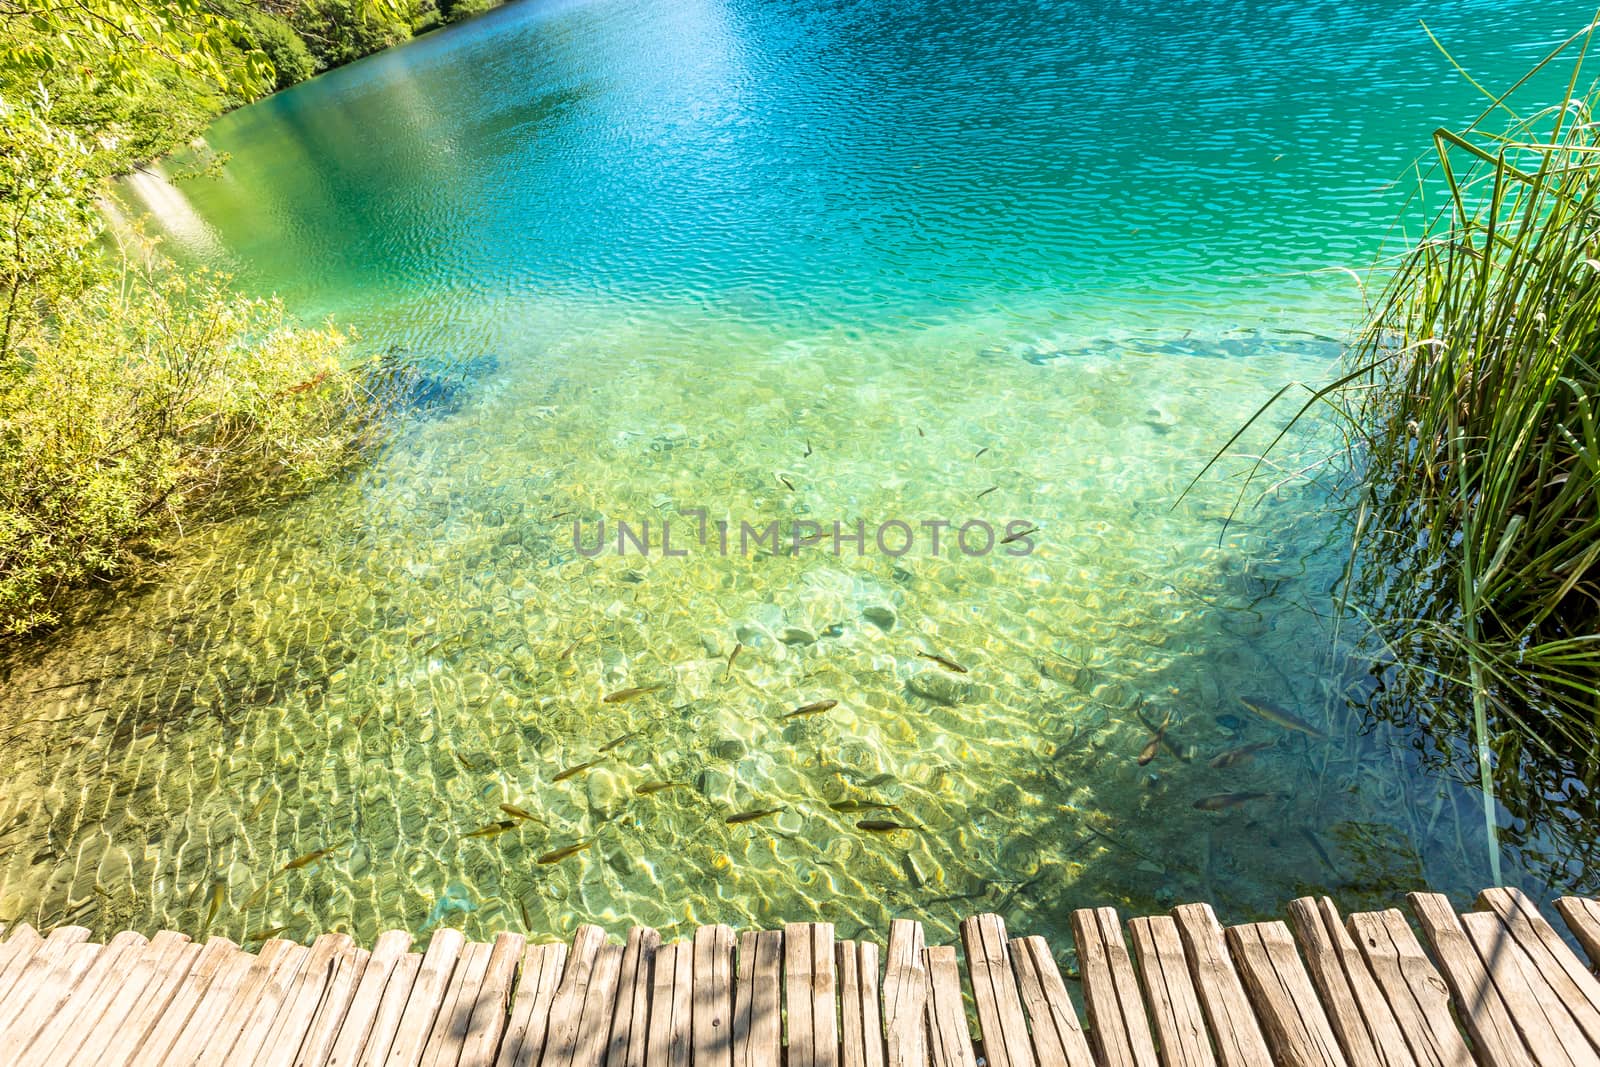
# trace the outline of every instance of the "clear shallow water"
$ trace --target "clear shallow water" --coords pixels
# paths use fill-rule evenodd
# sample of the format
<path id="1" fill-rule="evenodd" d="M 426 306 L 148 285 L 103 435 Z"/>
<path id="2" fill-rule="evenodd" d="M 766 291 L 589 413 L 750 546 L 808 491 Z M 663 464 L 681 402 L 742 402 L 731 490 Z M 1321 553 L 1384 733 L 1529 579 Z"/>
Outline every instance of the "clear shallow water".
<path id="1" fill-rule="evenodd" d="M 434 926 L 564 932 L 576 921 L 768 924 L 823 914 L 847 933 L 917 913 L 947 937 L 960 915 L 986 908 L 1064 943 L 1070 908 L 1105 901 L 1145 910 L 1202 897 L 1243 918 L 1315 889 L 1357 906 L 1423 883 L 1461 894 L 1489 881 L 1475 796 L 1425 771 L 1411 739 L 1357 716 L 1372 679 L 1342 656 L 1327 603 L 1346 535 L 1317 487 L 1293 476 L 1334 444 L 1302 436 L 1275 456 L 1281 483 L 1226 529 L 1238 463 L 1174 508 L 1179 492 L 1230 431 L 1284 380 L 1326 378 L 1359 301 L 1343 268 L 1369 261 L 1400 203 L 1394 183 L 1434 125 L 1471 118 L 1479 105 L 1415 27 L 1422 4 L 1376 13 L 1318 4 L 1022 5 L 979 11 L 941 5 L 596 3 L 518 5 L 224 117 L 209 142 L 232 157 L 220 179 L 136 178 L 124 192 L 184 258 L 235 270 L 242 285 L 357 324 L 369 343 L 495 361 L 458 412 L 417 425 L 358 476 L 276 510 L 193 535 L 168 571 L 134 594 L 84 606 L 81 624 L 4 664 L 12 771 L 0 795 L 0 917 L 198 930 L 220 885 L 214 928 L 231 934 Z M 1029 521 L 1042 527 L 1031 555 L 870 551 L 585 557 L 569 524 L 674 522 L 675 544 L 693 507 L 733 522 Z M 1545 4 L 1428 5 L 1429 22 L 1488 84 L 1506 85 L 1570 26 Z M 1241 695 L 1287 706 L 1329 735 L 1306 739 L 1250 716 Z M 470 837 L 503 803 L 535 816 L 494 837 Z M 1542 879 L 1561 863 L 1508 855 L 1509 878 Z M 1223 811 L 1196 810 L 1202 798 L 1240 790 L 1268 795 Z M 1229 770 L 1207 760 L 1253 742 L 1270 746 Z M 1141 764 L 1151 728 L 1170 718 L 1169 745 Z M 899 812 L 836 812 L 844 801 L 892 803 Z M 855 825 L 878 817 L 916 827 L 884 834 Z M 737 826 L 726 816 L 774 806 L 782 813 Z M 794 720 L 786 712 L 824 698 L 838 707 Z M 582 841 L 589 849 L 544 865 L 537 858 Z"/>

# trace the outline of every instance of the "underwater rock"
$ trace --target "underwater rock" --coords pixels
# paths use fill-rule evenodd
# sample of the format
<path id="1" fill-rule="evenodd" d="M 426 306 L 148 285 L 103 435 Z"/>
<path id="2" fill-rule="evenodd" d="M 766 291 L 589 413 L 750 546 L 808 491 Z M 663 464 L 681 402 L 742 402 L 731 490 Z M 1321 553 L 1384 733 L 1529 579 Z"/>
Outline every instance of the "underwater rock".
<path id="1" fill-rule="evenodd" d="M 897 615 L 895 609 L 887 604 L 879 604 L 866 607 L 862 612 L 862 618 L 886 632 L 893 629 L 897 622 Z"/>
<path id="2" fill-rule="evenodd" d="M 696 789 L 705 797 L 712 802 L 724 805 L 732 804 L 734 779 L 728 774 L 718 769 L 705 769 L 696 779 Z"/>
<path id="3" fill-rule="evenodd" d="M 608 813 L 622 804 L 625 796 L 625 791 L 614 772 L 604 768 L 597 768 L 586 773 L 586 797 L 591 812 L 597 814 Z"/>
<path id="4" fill-rule="evenodd" d="M 973 685 L 970 681 L 936 670 L 925 670 L 913 675 L 907 682 L 908 689 L 914 694 L 941 704 L 953 706 L 962 702 L 972 693 Z"/>
<path id="5" fill-rule="evenodd" d="M 815 633 L 803 627 L 797 626 L 789 626 L 784 628 L 780 635 L 780 640 L 787 645 L 800 645 L 816 643 L 817 637 Z"/>
<path id="6" fill-rule="evenodd" d="M 711 752 L 716 759 L 735 762 L 743 758 L 747 752 L 747 746 L 740 740 L 731 738 L 717 741 L 712 745 Z"/>

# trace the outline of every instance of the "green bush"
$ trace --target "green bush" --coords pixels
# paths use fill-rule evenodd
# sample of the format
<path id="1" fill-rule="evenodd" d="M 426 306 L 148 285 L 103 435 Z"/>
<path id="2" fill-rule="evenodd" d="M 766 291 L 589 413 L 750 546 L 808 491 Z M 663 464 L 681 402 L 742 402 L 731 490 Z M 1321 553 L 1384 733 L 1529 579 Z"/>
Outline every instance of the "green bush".
<path id="1" fill-rule="evenodd" d="M 243 20 L 246 30 L 253 44 L 267 56 L 275 71 L 275 88 L 282 89 L 310 78 L 317 72 L 316 61 L 306 43 L 286 20 L 263 11 L 253 11 Z"/>
<path id="2" fill-rule="evenodd" d="M 0 634 L 19 634 L 54 622 L 61 592 L 88 580 L 126 571 L 186 520 L 253 503 L 261 494 L 291 492 L 353 460 L 373 430 L 361 373 L 341 366 L 345 337 L 330 328 L 310 330 L 291 327 L 278 303 L 231 295 L 216 277 L 179 274 L 163 263 L 128 268 L 58 307 L 46 343 L 31 346 L 25 361 L 0 374 Z"/>
<path id="3" fill-rule="evenodd" d="M 401 11 L 372 11 L 357 0 L 305 0 L 290 16 L 291 25 L 304 40 L 320 69 L 327 69 L 347 63 L 409 39 L 415 1 L 405 2 Z"/>
<path id="4" fill-rule="evenodd" d="M 454 2 L 441 2 L 440 11 L 446 23 L 456 23 L 486 12 L 498 6 L 501 0 L 454 0 Z"/>

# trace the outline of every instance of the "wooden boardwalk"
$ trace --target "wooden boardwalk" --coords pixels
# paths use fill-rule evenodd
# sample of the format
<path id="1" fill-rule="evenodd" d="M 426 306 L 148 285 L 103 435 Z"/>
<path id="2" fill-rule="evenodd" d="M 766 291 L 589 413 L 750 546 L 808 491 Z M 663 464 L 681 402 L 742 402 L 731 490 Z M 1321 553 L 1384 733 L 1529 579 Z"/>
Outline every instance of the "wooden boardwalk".
<path id="1" fill-rule="evenodd" d="M 501 934 L 492 944 L 466 943 L 458 931 L 441 928 L 419 954 L 406 933 L 384 933 L 369 951 L 340 934 L 323 935 L 309 946 L 273 939 L 252 954 L 219 937 L 197 946 L 182 934 L 124 932 L 97 946 L 82 927 L 60 927 L 45 937 L 23 923 L 0 943 L 0 1067 L 153 1065 L 593 1067 L 1059 1067 L 1462 1067 L 1600 1067 L 1600 982 L 1527 898 L 1512 890 L 1487 890 L 1472 913 L 1458 915 L 1438 894 L 1411 895 L 1412 924 L 1399 909 L 1340 917 L 1329 900 L 1295 900 L 1284 921 L 1221 928 L 1209 905 L 1193 904 L 1124 924 L 1110 907 L 1073 915 L 1081 1021 L 1053 948 L 1038 936 L 1011 938 L 995 914 L 966 919 L 958 947 L 926 945 L 920 923 L 896 920 L 885 945 L 837 939 L 829 924 L 793 924 L 778 932 L 701 927 L 690 941 L 663 945 L 656 931 L 635 927 L 621 945 L 587 925 L 567 944 L 528 945 L 519 934 Z M 1600 966 L 1600 902 L 1565 897 L 1556 907 L 1592 963 Z"/>

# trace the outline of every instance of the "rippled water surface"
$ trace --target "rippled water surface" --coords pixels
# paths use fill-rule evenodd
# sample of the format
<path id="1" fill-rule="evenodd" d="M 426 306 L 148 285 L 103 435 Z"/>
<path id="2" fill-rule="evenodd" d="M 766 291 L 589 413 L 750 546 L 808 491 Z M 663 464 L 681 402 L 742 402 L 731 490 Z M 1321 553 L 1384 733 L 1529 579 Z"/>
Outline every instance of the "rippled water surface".
<path id="1" fill-rule="evenodd" d="M 1487 881 L 1487 848 L 1474 795 L 1425 771 L 1413 741 L 1355 715 L 1373 679 L 1342 655 L 1329 601 L 1347 532 L 1301 472 L 1338 445 L 1308 434 L 1287 440 L 1230 524 L 1242 460 L 1177 497 L 1226 436 L 1285 380 L 1326 380 L 1361 302 L 1348 268 L 1368 264 L 1401 208 L 1408 166 L 1437 124 L 1470 121 L 1483 102 L 1426 40 L 1420 15 L 1484 84 L 1502 89 L 1576 23 L 1550 3 L 917 4 L 662 0 L 529 1 L 337 72 L 218 121 L 208 143 L 230 159 L 218 178 L 136 177 L 122 193 L 182 258 L 231 270 L 248 290 L 281 293 L 298 313 L 355 323 L 369 346 L 395 344 L 475 368 L 460 406 L 416 425 L 358 475 L 276 509 L 190 535 L 167 570 L 5 662 L 8 773 L 0 800 L 0 919 L 255 933 L 452 925 L 561 934 L 578 921 L 766 924 L 823 915 L 848 934 L 917 913 L 944 938 L 960 915 L 984 908 L 1064 941 L 1070 908 L 1107 901 L 1142 910 L 1207 897 L 1233 918 L 1260 914 L 1309 889 L 1358 905 L 1425 882 L 1459 894 Z M 866 543 L 739 547 L 740 523 L 866 530 Z M 1311 732 L 1288 731 L 1247 710 L 1240 697 L 1289 709 Z M 983 529 L 1015 520 L 1039 531 L 984 552 Z M 649 529 L 650 551 L 617 553 L 616 522 Z M 1551 870 L 1515 853 L 1506 876 L 1531 880 Z"/>

